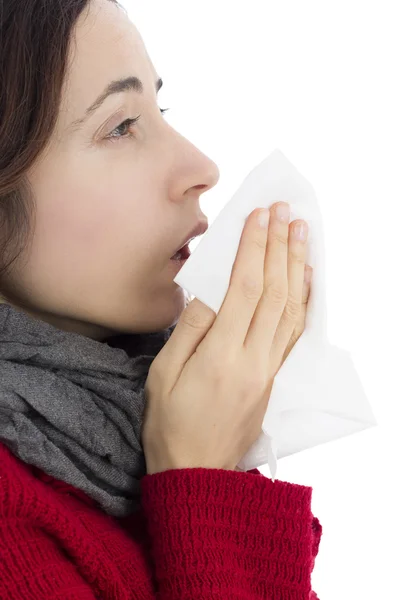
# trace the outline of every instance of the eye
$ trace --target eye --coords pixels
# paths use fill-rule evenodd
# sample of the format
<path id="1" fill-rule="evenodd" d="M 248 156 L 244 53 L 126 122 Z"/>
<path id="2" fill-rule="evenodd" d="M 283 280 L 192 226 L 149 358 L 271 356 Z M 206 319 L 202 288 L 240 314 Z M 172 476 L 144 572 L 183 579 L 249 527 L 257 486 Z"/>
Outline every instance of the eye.
<path id="1" fill-rule="evenodd" d="M 135 124 L 139 119 L 141 115 L 137 116 L 139 117 L 133 118 L 129 118 L 124 121 L 112 131 L 109 135 L 105 137 L 105 140 L 113 142 L 120 139 L 124 139 L 131 136 L 124 134 L 131 125 Z M 163 114 L 170 109 L 168 108 L 166 109 L 160 109 L 161 114 Z"/>

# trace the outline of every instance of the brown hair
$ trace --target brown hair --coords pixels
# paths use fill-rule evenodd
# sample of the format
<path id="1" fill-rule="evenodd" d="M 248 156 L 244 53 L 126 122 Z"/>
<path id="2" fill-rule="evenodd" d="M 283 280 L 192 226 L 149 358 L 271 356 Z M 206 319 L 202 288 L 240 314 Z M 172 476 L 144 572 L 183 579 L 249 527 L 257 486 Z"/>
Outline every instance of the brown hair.
<path id="1" fill-rule="evenodd" d="M 27 247 L 33 234 L 34 198 L 27 180 L 26 174 L 46 147 L 55 127 L 61 102 L 61 93 L 66 71 L 72 31 L 79 16 L 89 4 L 91 0 L 0 0 L 0 294 L 4 285 L 4 276 L 9 274 L 10 267 Z M 117 0 L 109 0 L 124 10 Z"/>

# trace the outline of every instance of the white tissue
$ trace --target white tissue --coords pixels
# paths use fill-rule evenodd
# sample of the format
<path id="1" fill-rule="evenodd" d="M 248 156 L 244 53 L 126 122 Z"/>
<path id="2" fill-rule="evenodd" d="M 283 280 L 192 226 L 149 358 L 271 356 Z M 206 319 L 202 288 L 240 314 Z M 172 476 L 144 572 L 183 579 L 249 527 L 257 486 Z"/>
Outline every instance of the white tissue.
<path id="1" fill-rule="evenodd" d="M 267 410 L 262 425 L 261 435 L 237 465 L 244 472 L 268 463 L 273 481 L 277 471 L 277 459 L 366 429 L 377 425 L 349 353 L 329 343 L 326 330 L 326 302 L 324 240 L 322 220 L 315 193 L 310 183 L 300 174 L 279 149 L 275 149 L 270 155 L 251 171 L 242 184 L 211 225 L 189 258 L 174 279 L 176 283 L 218 313 L 226 295 L 245 220 L 256 207 L 269 207 L 277 201 L 289 202 L 291 209 L 291 221 L 300 218 L 306 220 L 309 226 L 307 263 L 313 267 L 313 277 L 304 331 L 275 377 Z"/>

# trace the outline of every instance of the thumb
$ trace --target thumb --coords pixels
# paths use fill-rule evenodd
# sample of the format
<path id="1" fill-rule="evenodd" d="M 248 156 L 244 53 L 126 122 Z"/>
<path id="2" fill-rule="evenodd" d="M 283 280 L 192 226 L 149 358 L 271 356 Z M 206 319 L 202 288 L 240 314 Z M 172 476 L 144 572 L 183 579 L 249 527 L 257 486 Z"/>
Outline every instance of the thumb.
<path id="1" fill-rule="evenodd" d="M 186 363 L 194 353 L 196 349 L 208 332 L 216 319 L 216 313 L 206 305 L 196 298 L 193 298 L 187 305 L 183 311 L 170 337 L 156 357 L 154 362 L 157 362 L 159 366 L 166 365 L 169 369 L 172 365 L 178 369 L 182 369 Z"/>

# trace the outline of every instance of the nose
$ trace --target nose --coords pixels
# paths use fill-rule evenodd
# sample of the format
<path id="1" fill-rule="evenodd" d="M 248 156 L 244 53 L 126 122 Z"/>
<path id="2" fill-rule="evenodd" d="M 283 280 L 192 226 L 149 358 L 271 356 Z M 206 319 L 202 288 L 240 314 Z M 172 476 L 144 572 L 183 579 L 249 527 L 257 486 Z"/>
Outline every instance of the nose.
<path id="1" fill-rule="evenodd" d="M 210 164 L 209 165 L 207 174 L 202 178 L 207 179 L 208 183 L 203 183 L 195 185 L 192 187 L 198 190 L 202 193 L 211 189 L 218 183 L 220 176 L 220 172 L 216 163 L 209 158 L 205 155 L 204 155 Z"/>
<path id="2" fill-rule="evenodd" d="M 202 193 L 211 189 L 218 183 L 220 176 L 220 172 L 218 167 L 216 163 L 210 158 L 199 150 L 198 151 L 202 156 L 203 161 L 205 161 L 206 165 L 205 164 L 206 172 L 205 178 L 208 182 L 206 183 L 199 184 L 195 186 L 197 189 L 201 189 Z"/>
<path id="3" fill-rule="evenodd" d="M 220 172 L 216 163 L 182 135 L 177 132 L 178 138 L 178 143 L 175 147 L 175 173 L 179 174 L 175 179 L 177 189 L 172 197 L 180 198 L 195 194 L 193 190 L 197 191 L 197 196 L 211 189 L 218 183 L 220 176 Z"/>

